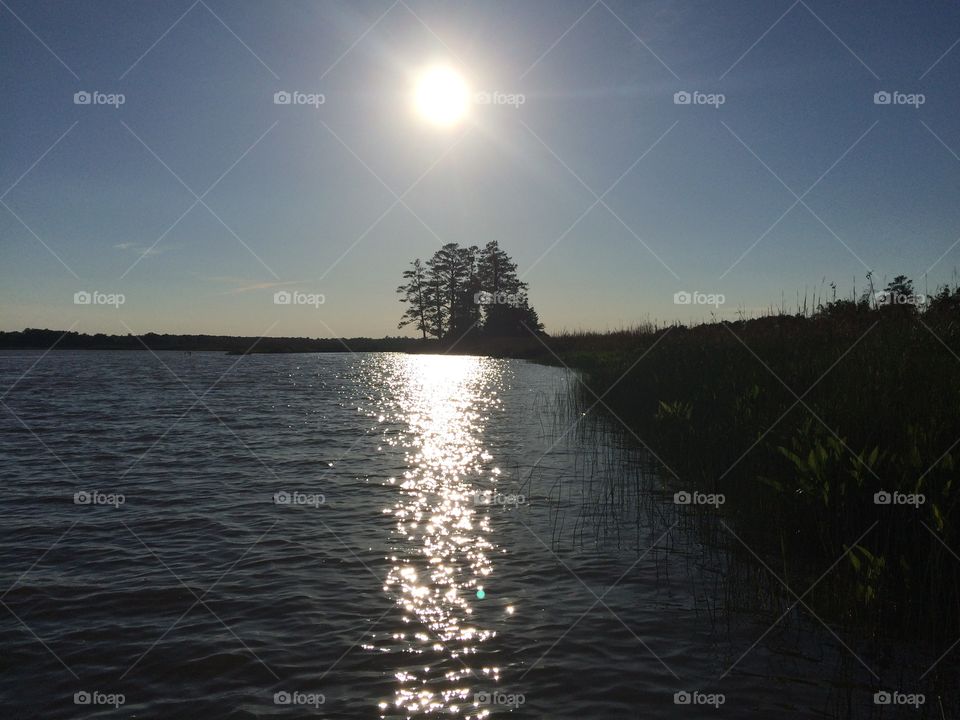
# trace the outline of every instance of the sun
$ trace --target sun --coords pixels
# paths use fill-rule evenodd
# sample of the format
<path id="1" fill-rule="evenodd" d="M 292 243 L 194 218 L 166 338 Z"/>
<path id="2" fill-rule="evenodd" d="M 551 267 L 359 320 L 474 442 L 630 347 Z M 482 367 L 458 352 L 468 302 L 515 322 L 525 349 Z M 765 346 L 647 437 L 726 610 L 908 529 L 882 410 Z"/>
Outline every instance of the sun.
<path id="1" fill-rule="evenodd" d="M 435 125 L 449 127 L 456 125 L 466 116 L 469 106 L 469 89 L 463 76 L 450 66 L 433 66 L 423 71 L 416 79 L 414 94 L 414 105 L 417 112 L 422 118 Z"/>

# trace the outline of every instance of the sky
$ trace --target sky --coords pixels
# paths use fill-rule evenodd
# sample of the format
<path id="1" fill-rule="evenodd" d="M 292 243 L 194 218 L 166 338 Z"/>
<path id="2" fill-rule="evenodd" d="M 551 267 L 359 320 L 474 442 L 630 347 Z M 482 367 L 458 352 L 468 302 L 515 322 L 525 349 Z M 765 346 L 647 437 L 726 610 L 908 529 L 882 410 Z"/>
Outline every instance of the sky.
<path id="1" fill-rule="evenodd" d="M 757 314 L 836 285 L 838 297 L 864 290 L 868 270 L 879 284 L 902 272 L 929 289 L 953 280 L 960 263 L 960 101 L 960 4 L 948 1 L 845 3 L 804 0 L 671 1 L 515 0 L 511 2 L 172 0 L 168 2 L 1 0 L 0 13 L 0 329 L 44 328 L 125 334 L 149 332 L 328 337 L 396 335 L 402 308 L 394 291 L 409 260 L 428 257 L 444 242 L 481 245 L 495 239 L 514 257 L 546 329 L 614 329 L 645 321 L 690 322 Z M 470 89 L 470 108 L 460 123 L 441 128 L 415 112 L 412 97 L 425 67 L 455 68 Z M 300 304 L 275 304 L 275 292 L 299 293 Z M 276 104 L 277 92 L 299 93 L 304 103 Z M 79 305 L 74 294 L 87 292 L 93 302 Z"/>

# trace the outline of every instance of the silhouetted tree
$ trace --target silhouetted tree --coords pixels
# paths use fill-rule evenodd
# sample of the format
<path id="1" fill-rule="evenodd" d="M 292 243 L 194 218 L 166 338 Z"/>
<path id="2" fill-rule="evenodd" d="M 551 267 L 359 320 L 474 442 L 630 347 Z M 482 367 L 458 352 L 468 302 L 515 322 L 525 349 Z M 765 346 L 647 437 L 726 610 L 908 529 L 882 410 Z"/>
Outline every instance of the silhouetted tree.
<path id="1" fill-rule="evenodd" d="M 447 294 L 439 276 L 429 272 L 427 278 L 429 305 L 427 316 L 431 334 L 438 339 L 442 339 L 445 335 L 447 316 L 444 301 Z"/>
<path id="2" fill-rule="evenodd" d="M 447 322 L 440 337 L 442 339 L 464 327 L 464 294 L 467 290 L 471 272 L 468 254 L 455 243 L 447 243 L 435 253 L 427 263 L 428 270 L 442 296 L 439 306 Z"/>
<path id="3" fill-rule="evenodd" d="M 423 340 L 427 338 L 427 333 L 432 330 L 428 318 L 432 305 L 430 295 L 431 290 L 422 261 L 418 258 L 411 262 L 411 268 L 405 271 L 402 277 L 406 281 L 397 288 L 397 293 L 402 294 L 401 301 L 408 304 L 397 328 L 402 328 L 413 323 L 422 333 Z"/>
<path id="4" fill-rule="evenodd" d="M 949 286 L 945 285 L 937 290 L 930 300 L 927 310 L 932 313 L 939 314 L 955 314 L 960 313 L 960 285 L 951 290 Z"/>
<path id="5" fill-rule="evenodd" d="M 483 289 L 478 266 L 478 257 L 479 251 L 476 246 L 469 246 L 458 250 L 465 273 L 465 279 L 457 298 L 455 313 L 451 317 L 451 331 L 455 333 L 457 338 L 467 334 L 479 332 L 483 320 L 480 305 L 476 300 Z"/>
<path id="6" fill-rule="evenodd" d="M 881 308 L 895 310 L 899 312 L 910 313 L 916 312 L 917 308 L 925 298 L 916 295 L 913 286 L 913 282 L 906 275 L 898 275 L 889 283 L 879 295 L 877 305 Z"/>
<path id="7" fill-rule="evenodd" d="M 526 334 L 521 322 L 534 322 L 534 326 L 539 326 L 539 322 L 530 317 L 528 312 L 521 310 L 527 302 L 526 298 L 527 284 L 521 281 L 517 275 L 517 267 L 506 252 L 501 249 L 497 241 L 490 241 L 483 249 L 479 262 L 479 273 L 483 289 L 486 293 L 484 308 L 484 331 L 488 334 L 496 336 Z"/>
<path id="8" fill-rule="evenodd" d="M 536 312 L 529 304 L 526 293 L 527 285 L 518 278 L 516 265 L 496 241 L 490 241 L 481 249 L 475 246 L 461 247 L 455 243 L 446 243 L 425 264 L 416 259 L 403 274 L 404 283 L 397 289 L 404 297 L 400 299 L 409 304 L 401 320 L 400 328 L 413 323 L 425 337 L 430 335 L 439 339 L 459 338 L 469 334 L 481 333 L 493 336 L 514 336 L 543 331 Z"/>

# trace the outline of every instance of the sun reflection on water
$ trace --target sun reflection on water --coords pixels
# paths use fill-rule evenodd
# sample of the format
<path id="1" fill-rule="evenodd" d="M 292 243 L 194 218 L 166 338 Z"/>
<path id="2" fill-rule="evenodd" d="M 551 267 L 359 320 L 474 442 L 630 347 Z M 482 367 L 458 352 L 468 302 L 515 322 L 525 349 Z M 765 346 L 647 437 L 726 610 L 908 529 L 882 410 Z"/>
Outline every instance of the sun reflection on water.
<path id="1" fill-rule="evenodd" d="M 395 518 L 391 566 L 384 588 L 402 610 L 403 630 L 392 635 L 392 648 L 414 656 L 395 676 L 398 684 L 392 702 L 380 702 L 381 717 L 451 714 L 465 718 L 485 718 L 489 711 L 474 706 L 471 688 L 478 680 L 488 686 L 497 682 L 500 668 L 484 666 L 477 657 L 481 644 L 497 634 L 478 623 L 472 615 L 492 570 L 490 557 L 496 548 L 490 539 L 489 516 L 475 507 L 475 492 L 495 485 L 500 470 L 491 466 L 492 457 L 483 447 L 483 430 L 491 411 L 500 404 L 496 390 L 502 372 L 495 361 L 469 356 L 394 356 L 384 378 L 391 401 L 378 419 L 399 423 L 408 429 L 390 441 L 404 448 L 407 469 L 401 480 L 390 479 L 400 487 L 397 502 L 384 511 Z"/>

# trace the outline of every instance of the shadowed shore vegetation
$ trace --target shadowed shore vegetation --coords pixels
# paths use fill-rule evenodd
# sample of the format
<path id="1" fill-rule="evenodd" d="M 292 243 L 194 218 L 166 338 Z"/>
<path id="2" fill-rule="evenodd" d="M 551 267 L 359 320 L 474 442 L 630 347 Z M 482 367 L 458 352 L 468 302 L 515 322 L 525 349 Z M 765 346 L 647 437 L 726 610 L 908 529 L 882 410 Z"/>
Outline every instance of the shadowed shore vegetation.
<path id="1" fill-rule="evenodd" d="M 757 553 L 816 613 L 874 638 L 908 638 L 943 653 L 960 634 L 960 520 L 958 516 L 957 469 L 960 458 L 960 291 L 950 288 L 919 304 L 842 300 L 819 306 L 817 311 L 693 327 L 640 328 L 610 333 L 568 333 L 528 344 L 529 356 L 578 369 L 582 380 L 576 393 L 579 412 L 594 408 L 616 417 L 648 450 L 668 493 L 682 490 L 724 494 L 726 501 L 722 508 L 691 508 L 696 514 L 719 513 L 737 533 L 722 533 L 735 552 Z"/>

